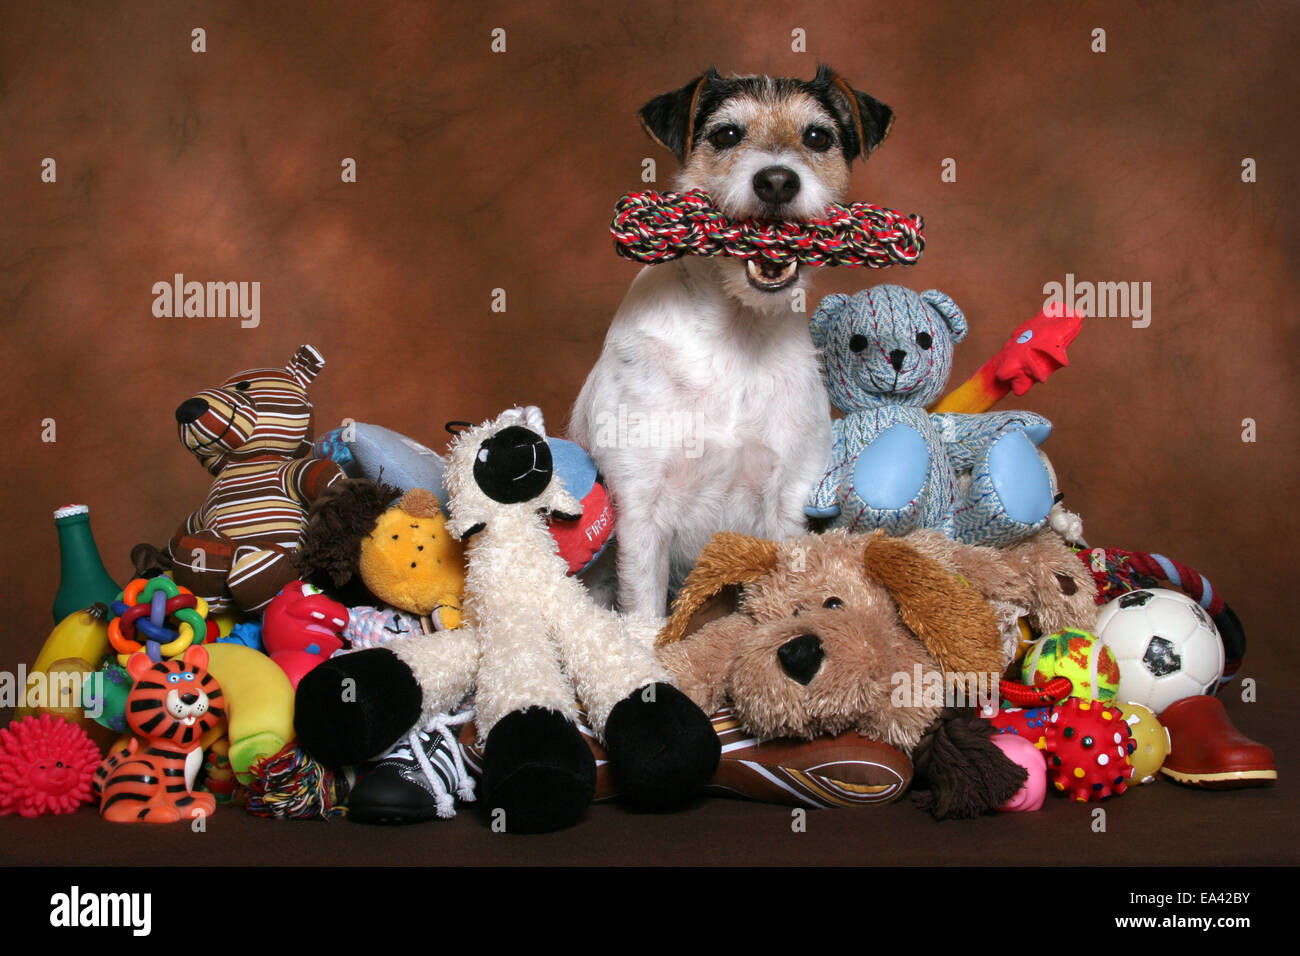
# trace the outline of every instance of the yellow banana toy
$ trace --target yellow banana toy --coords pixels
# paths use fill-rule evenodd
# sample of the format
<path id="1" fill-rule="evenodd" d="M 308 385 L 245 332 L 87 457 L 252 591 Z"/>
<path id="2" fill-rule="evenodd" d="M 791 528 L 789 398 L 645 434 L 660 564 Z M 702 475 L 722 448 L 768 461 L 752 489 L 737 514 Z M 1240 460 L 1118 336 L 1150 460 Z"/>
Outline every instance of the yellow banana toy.
<path id="1" fill-rule="evenodd" d="M 108 651 L 108 610 L 101 605 L 93 605 L 87 608 L 73 612 L 58 623 L 51 632 L 31 668 L 29 673 L 46 672 L 54 661 L 70 658 L 82 659 L 97 667 Z"/>
<path id="2" fill-rule="evenodd" d="M 229 743 L 229 762 L 237 780 L 246 784 L 250 779 L 248 770 L 257 759 L 275 754 L 294 738 L 293 723 L 294 691 L 284 671 L 265 654 L 243 645 L 231 643 L 205 644 L 209 659 L 208 670 L 221 686 L 225 698 L 228 721 L 226 733 Z"/>
<path id="3" fill-rule="evenodd" d="M 16 717 L 35 716 L 43 712 L 61 717 L 82 727 L 101 747 L 112 734 L 104 731 L 91 719 L 85 716 L 80 699 L 81 675 L 94 672 L 108 651 L 108 612 L 102 605 L 93 605 L 69 614 L 53 628 L 27 674 L 24 690 L 24 701 L 39 701 L 39 707 L 25 704 L 17 709 Z"/>

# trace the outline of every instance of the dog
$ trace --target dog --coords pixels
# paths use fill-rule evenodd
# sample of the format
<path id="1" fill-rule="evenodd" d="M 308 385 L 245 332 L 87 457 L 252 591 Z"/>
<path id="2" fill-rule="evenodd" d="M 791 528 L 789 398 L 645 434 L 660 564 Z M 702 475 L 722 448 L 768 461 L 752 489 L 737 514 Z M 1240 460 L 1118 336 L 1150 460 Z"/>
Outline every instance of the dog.
<path id="1" fill-rule="evenodd" d="M 682 582 L 713 533 L 725 529 L 778 540 L 805 532 L 804 500 L 824 468 L 831 430 L 830 411 L 805 313 L 796 309 L 795 290 L 808 291 L 808 273 L 797 262 L 783 267 L 726 257 L 687 257 L 641 269 L 613 320 L 602 350 L 573 408 L 567 435 L 590 451 L 612 494 L 618 521 L 617 571 L 618 605 L 626 612 L 663 617 L 670 592 Z M 639 111 L 649 137 L 672 152 L 680 163 L 675 190 L 704 189 L 727 217 L 800 220 L 821 216 L 829 203 L 845 201 L 852 162 L 879 147 L 892 126 L 893 110 L 821 65 L 812 81 L 752 75 L 724 78 L 712 68 L 679 89 L 656 97 Z M 592 590 L 610 589 L 597 571 Z"/>

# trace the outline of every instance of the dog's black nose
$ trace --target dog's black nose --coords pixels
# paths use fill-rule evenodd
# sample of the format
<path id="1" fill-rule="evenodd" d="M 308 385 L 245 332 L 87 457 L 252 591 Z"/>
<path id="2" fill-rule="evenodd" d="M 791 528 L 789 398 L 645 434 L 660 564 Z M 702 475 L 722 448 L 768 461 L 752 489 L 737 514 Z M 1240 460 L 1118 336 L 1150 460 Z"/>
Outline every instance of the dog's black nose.
<path id="1" fill-rule="evenodd" d="M 805 634 L 786 641 L 778 650 L 777 654 L 782 668 L 789 677 L 801 684 L 808 685 L 819 670 L 825 655 L 821 639 L 812 634 Z"/>
<path id="2" fill-rule="evenodd" d="M 770 166 L 760 170 L 753 176 L 753 187 L 756 195 L 765 203 L 772 205 L 778 205 L 789 202 L 798 194 L 801 184 L 797 173 L 788 167 L 778 166 Z"/>
<path id="3" fill-rule="evenodd" d="M 501 503 L 512 504 L 528 501 L 540 495 L 551 481 L 553 465 L 551 451 L 546 439 L 531 429 L 521 426 L 508 426 L 484 441 L 479 447 L 473 469 L 475 481 L 488 497 Z"/>
<path id="4" fill-rule="evenodd" d="M 183 424 L 188 424 L 195 421 L 208 411 L 210 407 L 207 401 L 201 398 L 191 398 L 181 404 L 175 411 L 175 416 L 178 423 Z"/>
<path id="5" fill-rule="evenodd" d="M 890 351 L 889 359 L 891 364 L 895 371 L 900 371 L 905 360 L 907 353 L 903 350 L 897 350 Z"/>

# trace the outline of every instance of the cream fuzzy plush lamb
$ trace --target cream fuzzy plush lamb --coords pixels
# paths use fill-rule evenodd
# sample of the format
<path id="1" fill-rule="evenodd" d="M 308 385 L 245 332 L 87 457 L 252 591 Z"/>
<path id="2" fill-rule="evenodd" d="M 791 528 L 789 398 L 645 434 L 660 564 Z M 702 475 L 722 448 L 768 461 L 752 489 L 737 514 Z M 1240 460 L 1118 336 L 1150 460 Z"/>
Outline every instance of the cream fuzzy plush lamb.
<path id="1" fill-rule="evenodd" d="M 594 796 L 596 764 L 576 724 L 579 702 L 609 754 L 610 765 L 630 799 L 644 807 L 667 810 L 688 802 L 710 780 L 719 759 L 719 744 L 707 716 L 673 685 L 652 647 L 659 622 L 622 616 L 598 606 L 568 570 L 545 523 L 545 515 L 576 516 L 582 508 L 555 477 L 539 409 L 511 409 L 492 421 L 460 433 L 450 447 L 446 476 L 451 535 L 465 542 L 467 561 L 462 628 L 394 640 L 380 647 L 332 659 L 314 669 L 298 687 L 295 724 L 301 745 L 326 764 L 345 765 L 375 755 L 407 731 L 445 714 L 474 689 L 477 727 L 484 750 L 481 804 L 511 832 L 552 830 L 574 822 Z"/>

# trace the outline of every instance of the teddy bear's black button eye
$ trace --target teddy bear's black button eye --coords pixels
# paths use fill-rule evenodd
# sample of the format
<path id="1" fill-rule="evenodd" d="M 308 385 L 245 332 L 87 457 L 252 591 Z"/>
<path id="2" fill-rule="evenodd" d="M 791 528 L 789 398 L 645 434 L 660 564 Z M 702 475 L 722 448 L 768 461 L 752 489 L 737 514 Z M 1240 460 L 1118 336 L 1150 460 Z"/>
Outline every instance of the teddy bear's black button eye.
<path id="1" fill-rule="evenodd" d="M 242 392 L 247 390 L 251 387 L 251 383 L 248 381 L 241 381 L 234 385 L 235 389 Z"/>
<path id="2" fill-rule="evenodd" d="M 832 596 L 827 598 L 823 603 L 822 608 L 833 609 L 844 607 L 844 603 L 840 598 Z"/>
<path id="3" fill-rule="evenodd" d="M 864 335 L 856 334 L 851 337 L 849 343 L 849 347 L 852 352 L 859 353 L 867 348 L 869 341 Z"/>
<path id="4" fill-rule="evenodd" d="M 922 331 L 917 334 L 916 339 L 918 345 L 924 349 L 930 349 L 932 344 L 932 337 L 926 332 Z"/>

